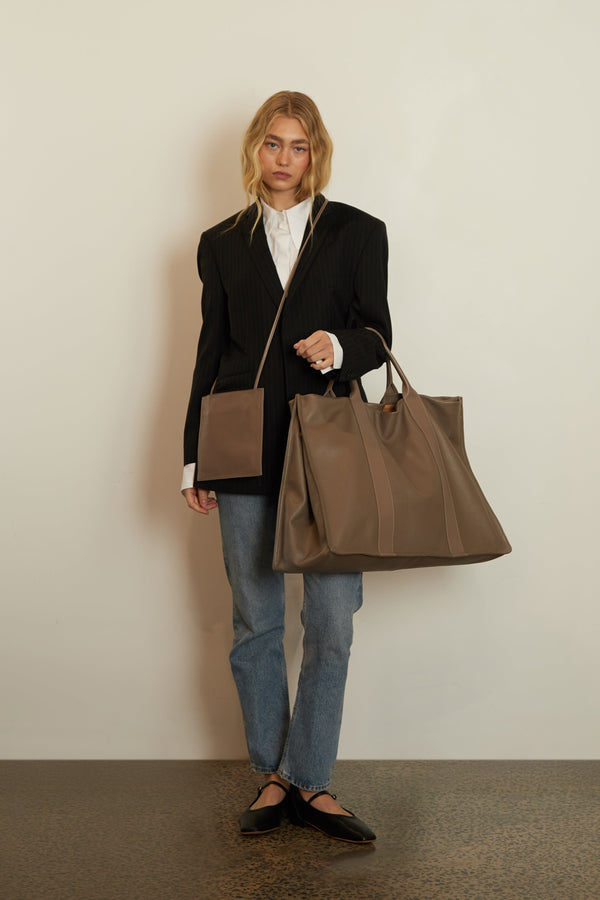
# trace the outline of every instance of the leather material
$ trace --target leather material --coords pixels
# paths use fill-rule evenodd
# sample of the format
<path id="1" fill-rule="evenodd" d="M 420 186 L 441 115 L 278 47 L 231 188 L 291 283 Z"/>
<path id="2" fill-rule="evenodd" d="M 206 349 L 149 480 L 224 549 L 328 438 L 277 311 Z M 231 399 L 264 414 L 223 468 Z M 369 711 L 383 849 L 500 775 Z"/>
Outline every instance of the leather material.
<path id="1" fill-rule="evenodd" d="M 259 788 L 257 796 L 253 802 L 257 801 L 263 790 L 269 784 L 273 784 L 281 788 L 284 793 L 284 797 L 278 804 L 261 807 L 253 810 L 249 808 L 243 812 L 239 819 L 240 829 L 243 834 L 248 835 L 265 833 L 276 830 L 280 827 L 283 814 L 287 807 L 288 801 L 289 790 L 278 782 L 272 781 L 268 781 Z"/>
<path id="2" fill-rule="evenodd" d="M 225 478 L 258 476 L 262 474 L 262 451 L 264 404 L 264 389 L 251 389 L 208 394 L 202 400 L 198 445 L 197 480 L 207 480 Z"/>
<path id="3" fill-rule="evenodd" d="M 357 383 L 353 382 L 349 397 L 335 397 L 331 381 L 325 395 L 297 395 L 291 403 L 291 420 L 279 502 L 273 568 L 285 572 L 343 572 L 387 570 L 483 562 L 511 552 L 511 546 L 484 495 L 469 464 L 464 443 L 462 398 L 420 396 L 412 387 L 382 338 L 389 360 L 403 380 L 401 396 L 393 383 L 391 365 L 387 367 L 387 388 L 380 404 L 362 401 Z"/>
<path id="4" fill-rule="evenodd" d="M 313 795 L 309 801 L 305 801 L 297 788 L 292 786 L 290 796 L 290 806 L 289 815 L 294 824 L 303 826 L 309 825 L 335 839 L 353 843 L 364 843 L 374 841 L 376 837 L 375 833 L 361 820 L 348 809 L 349 815 L 325 813 L 312 806 L 312 801 L 328 791 L 321 791 Z"/>

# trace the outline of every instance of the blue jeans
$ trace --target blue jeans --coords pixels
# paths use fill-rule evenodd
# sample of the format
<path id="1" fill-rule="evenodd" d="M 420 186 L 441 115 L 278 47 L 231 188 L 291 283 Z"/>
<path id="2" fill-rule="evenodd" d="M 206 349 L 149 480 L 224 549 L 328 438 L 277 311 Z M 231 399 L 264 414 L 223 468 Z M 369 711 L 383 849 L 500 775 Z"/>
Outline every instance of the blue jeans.
<path id="1" fill-rule="evenodd" d="M 219 493 L 218 502 L 225 565 L 233 596 L 234 641 L 230 661 L 241 704 L 250 760 L 253 770 L 262 773 L 275 773 L 306 791 L 324 790 L 330 783 L 338 746 L 348 662 L 353 634 L 353 614 L 362 606 L 362 574 L 304 574 L 304 599 L 301 618 L 304 629 L 303 656 L 295 704 L 291 719 L 287 675 L 283 644 L 285 603 L 283 574 L 271 570 L 278 499 L 268 496 Z"/>

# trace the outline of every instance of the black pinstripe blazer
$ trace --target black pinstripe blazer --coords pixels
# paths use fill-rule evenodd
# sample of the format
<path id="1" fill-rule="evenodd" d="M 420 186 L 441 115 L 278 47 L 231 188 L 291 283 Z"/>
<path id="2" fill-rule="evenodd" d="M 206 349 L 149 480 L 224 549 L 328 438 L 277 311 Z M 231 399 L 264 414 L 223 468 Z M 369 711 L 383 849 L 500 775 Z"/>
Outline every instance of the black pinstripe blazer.
<path id="1" fill-rule="evenodd" d="M 387 299 L 387 237 L 384 223 L 359 209 L 340 203 L 329 201 L 299 262 L 260 380 L 265 393 L 262 477 L 225 480 L 210 484 L 196 481 L 196 486 L 229 492 L 262 494 L 276 492 L 279 488 L 289 422 L 289 401 L 297 393 L 323 393 L 328 379 L 295 354 L 293 344 L 320 329 L 335 333 L 343 349 L 343 368 L 331 374 L 337 378 L 336 394 L 348 395 L 349 381 L 382 364 L 385 358 L 380 340 L 363 326 L 374 326 L 391 344 L 391 325 Z M 236 227 L 231 229 L 235 215 L 202 234 L 198 250 L 198 271 L 203 282 L 202 305 L 203 319 L 184 432 L 184 464 L 196 461 L 201 401 L 216 379 L 215 392 L 251 388 L 283 292 L 261 221 L 250 236 L 257 212 L 255 204 L 248 209 Z M 321 194 L 314 201 L 313 216 L 325 200 Z"/>

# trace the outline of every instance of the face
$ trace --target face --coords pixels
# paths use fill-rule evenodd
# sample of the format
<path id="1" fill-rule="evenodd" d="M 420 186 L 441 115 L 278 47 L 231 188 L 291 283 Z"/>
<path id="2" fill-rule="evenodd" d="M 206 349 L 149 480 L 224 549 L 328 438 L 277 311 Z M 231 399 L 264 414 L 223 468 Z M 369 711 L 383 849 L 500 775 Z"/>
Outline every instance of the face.
<path id="1" fill-rule="evenodd" d="M 278 117 L 273 122 L 259 151 L 263 181 L 270 190 L 274 208 L 282 209 L 288 208 L 296 203 L 295 195 L 304 174 L 310 164 L 310 149 L 308 137 L 299 120 L 289 117 Z"/>

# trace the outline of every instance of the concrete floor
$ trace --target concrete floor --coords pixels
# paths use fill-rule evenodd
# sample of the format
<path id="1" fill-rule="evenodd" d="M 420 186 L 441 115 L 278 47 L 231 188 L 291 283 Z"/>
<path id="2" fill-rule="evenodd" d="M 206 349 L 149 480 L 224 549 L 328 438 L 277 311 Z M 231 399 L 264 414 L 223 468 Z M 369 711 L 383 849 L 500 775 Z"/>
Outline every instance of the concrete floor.
<path id="1" fill-rule="evenodd" d="M 0 761 L 0 879 L 2 900 L 260 900 L 285 900 L 358 898 L 374 900 L 600 900 L 600 763 L 595 761 L 474 761 L 344 761 L 337 763 L 333 787 L 341 801 L 374 828 L 379 839 L 367 847 L 338 843 L 315 831 L 285 823 L 280 832 L 258 837 L 241 837 L 236 818 L 254 796 L 259 780 L 244 762 L 153 761 Z"/>

